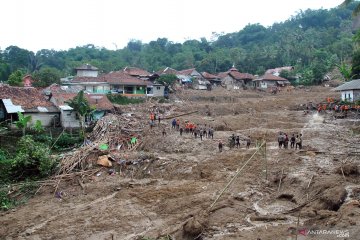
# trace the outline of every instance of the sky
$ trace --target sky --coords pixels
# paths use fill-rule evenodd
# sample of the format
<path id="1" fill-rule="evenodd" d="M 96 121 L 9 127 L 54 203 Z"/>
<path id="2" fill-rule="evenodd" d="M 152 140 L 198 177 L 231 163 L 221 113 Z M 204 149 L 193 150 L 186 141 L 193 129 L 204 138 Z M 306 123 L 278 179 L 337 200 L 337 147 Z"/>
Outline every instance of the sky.
<path id="1" fill-rule="evenodd" d="M 2 0 L 0 4 L 1 11 L 0 16 L 0 49 L 4 50 L 8 46 L 13 45 L 35 52 L 42 49 L 67 50 L 74 47 L 89 44 L 110 49 L 121 49 L 131 40 L 135 39 L 147 43 L 158 38 L 166 38 L 170 41 L 181 43 L 189 39 L 199 39 L 203 37 L 211 41 L 212 32 L 221 33 L 238 32 L 248 24 L 259 23 L 266 27 L 270 26 L 276 22 L 283 22 L 301 10 L 312 9 L 328 9 L 338 6 L 344 0 L 223 0 Z"/>

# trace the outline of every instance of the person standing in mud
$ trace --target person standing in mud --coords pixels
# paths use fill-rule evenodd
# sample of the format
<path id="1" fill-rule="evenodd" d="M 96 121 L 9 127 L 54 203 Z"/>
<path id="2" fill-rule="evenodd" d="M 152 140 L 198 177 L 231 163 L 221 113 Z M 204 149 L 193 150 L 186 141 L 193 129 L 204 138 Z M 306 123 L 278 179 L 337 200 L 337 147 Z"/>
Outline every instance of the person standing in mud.
<path id="1" fill-rule="evenodd" d="M 220 153 L 221 151 L 222 153 L 223 146 L 222 141 L 219 141 L 218 148 Z"/>
<path id="2" fill-rule="evenodd" d="M 201 128 L 199 131 L 199 135 L 202 142 L 203 139 L 203 130 Z"/>
<path id="3" fill-rule="evenodd" d="M 240 139 L 238 135 L 236 138 L 236 148 L 240 148 Z"/>
<path id="4" fill-rule="evenodd" d="M 174 128 L 175 130 L 176 124 L 176 120 L 175 117 L 172 121 L 172 128 Z"/>
<path id="5" fill-rule="evenodd" d="M 301 148 L 302 150 L 302 134 L 300 134 L 300 135 L 297 139 L 296 146 L 296 150 L 298 146 L 300 151 Z"/>
<path id="6" fill-rule="evenodd" d="M 291 148 L 294 148 L 295 147 L 295 143 L 296 139 L 294 134 L 292 134 L 292 136 L 290 140 L 290 144 Z"/>
<path id="7" fill-rule="evenodd" d="M 278 145 L 279 149 L 281 149 L 283 145 L 284 141 L 284 137 L 282 132 L 280 132 L 278 136 Z"/>
<path id="8" fill-rule="evenodd" d="M 285 132 L 284 137 L 284 141 L 283 145 L 284 143 L 284 148 L 287 149 L 288 147 L 289 139 L 287 134 Z"/>
<path id="9" fill-rule="evenodd" d="M 181 128 L 180 126 L 179 133 L 180 131 L 180 136 L 182 136 L 183 130 L 182 126 Z"/>
<path id="10" fill-rule="evenodd" d="M 248 136 L 248 138 L 246 140 L 246 148 L 249 149 L 250 148 L 251 140 L 250 136 Z"/>

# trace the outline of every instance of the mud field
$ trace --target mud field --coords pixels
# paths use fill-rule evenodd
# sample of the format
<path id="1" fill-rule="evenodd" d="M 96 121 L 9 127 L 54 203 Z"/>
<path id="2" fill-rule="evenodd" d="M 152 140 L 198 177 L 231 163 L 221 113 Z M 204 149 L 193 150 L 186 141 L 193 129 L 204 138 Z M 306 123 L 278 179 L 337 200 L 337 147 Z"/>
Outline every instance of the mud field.
<path id="1" fill-rule="evenodd" d="M 317 103 L 338 95 L 328 88 L 317 87 L 309 89 L 297 89 L 290 92 L 281 92 L 276 95 L 262 92 L 244 91 L 230 92 L 223 89 L 216 89 L 212 92 L 187 90 L 172 97 L 171 102 L 156 105 L 163 110 L 163 118 L 198 111 L 192 114 L 179 117 L 182 122 L 186 120 L 215 128 L 214 139 L 205 138 L 201 140 L 185 133 L 181 137 L 178 131 L 171 129 L 171 119 L 165 119 L 151 129 L 147 126 L 139 139 L 140 143 L 136 150 L 119 153 L 128 159 L 145 159 L 141 163 L 129 165 L 125 168 L 115 169 L 116 174 L 109 174 L 107 168 L 99 168 L 96 174 L 81 177 L 81 186 L 78 177 L 67 178 L 58 182 L 56 191 L 62 194 L 60 198 L 54 196 L 54 186 L 44 186 L 27 204 L 0 215 L 0 239 L 200 239 L 299 239 L 360 239 L 360 183 L 359 172 L 360 152 L 359 118 L 335 119 L 331 113 L 316 114 L 314 110 L 305 116 L 302 105 L 310 102 Z M 291 134 L 303 133 L 303 150 L 278 149 L 277 136 L 279 130 Z M 123 113 L 135 112 L 147 119 L 148 109 L 134 105 L 121 108 Z M 240 136 L 241 142 L 240 148 L 229 148 L 226 143 L 233 133 Z M 249 135 L 252 141 L 250 149 L 246 149 L 244 140 Z M 218 144 L 220 140 L 225 144 L 223 153 L 218 151 Z M 266 140 L 266 148 L 257 149 L 256 143 L 260 144 Z M 233 181 L 218 199 L 220 194 L 233 178 Z M 161 136 L 164 128 L 167 136 Z"/>

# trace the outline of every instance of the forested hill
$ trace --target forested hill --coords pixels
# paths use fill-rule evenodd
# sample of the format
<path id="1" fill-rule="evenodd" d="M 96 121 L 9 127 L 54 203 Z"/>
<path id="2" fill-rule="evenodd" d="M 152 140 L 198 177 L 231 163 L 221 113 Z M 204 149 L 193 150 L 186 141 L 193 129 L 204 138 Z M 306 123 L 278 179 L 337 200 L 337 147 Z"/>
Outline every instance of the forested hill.
<path id="1" fill-rule="evenodd" d="M 205 71 L 214 73 L 228 70 L 234 64 L 242 72 L 248 72 L 254 74 L 262 74 L 267 69 L 281 66 L 292 65 L 303 76 L 302 81 L 310 83 L 317 81 L 336 64 L 342 61 L 350 59 L 353 53 L 352 11 L 356 4 L 352 4 L 347 8 L 336 8 L 329 10 L 310 10 L 302 11 L 281 23 L 276 23 L 267 28 L 259 24 L 250 24 L 238 32 L 226 34 L 214 34 L 214 40 L 210 41 L 204 38 L 200 40 L 188 40 L 181 44 L 172 42 L 165 38 L 159 38 L 146 44 L 136 40 L 131 40 L 124 49 L 110 50 L 89 44 L 64 51 L 60 51 L 44 49 L 35 53 L 15 46 L 10 46 L 0 52 L 0 80 L 5 81 L 9 78 L 10 74 L 17 70 L 21 70 L 23 74 L 28 73 L 33 73 L 38 76 L 58 75 L 62 77 L 73 74 L 73 68 L 84 63 L 89 63 L 97 67 L 103 72 L 107 72 L 121 69 L 127 66 L 133 66 L 143 68 L 151 72 L 166 67 L 171 67 L 179 70 L 196 67 L 198 71 Z M 57 78 L 52 78 L 43 84 L 47 84 Z"/>

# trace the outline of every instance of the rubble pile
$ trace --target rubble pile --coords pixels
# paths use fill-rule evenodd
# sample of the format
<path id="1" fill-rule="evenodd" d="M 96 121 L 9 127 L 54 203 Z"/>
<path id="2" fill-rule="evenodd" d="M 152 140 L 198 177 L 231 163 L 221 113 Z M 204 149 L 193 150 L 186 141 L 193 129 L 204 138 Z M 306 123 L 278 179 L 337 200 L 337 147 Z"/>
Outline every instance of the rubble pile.
<path id="1" fill-rule="evenodd" d="M 75 170 L 83 170 L 91 167 L 98 158 L 100 156 L 112 153 L 112 152 L 129 151 L 136 150 L 140 143 L 139 139 L 141 139 L 145 125 L 144 119 L 134 114 L 128 114 L 119 115 L 109 114 L 98 121 L 90 135 L 85 140 L 83 146 L 64 156 L 63 157 L 60 162 L 61 166 L 59 173 L 69 173 Z"/>

